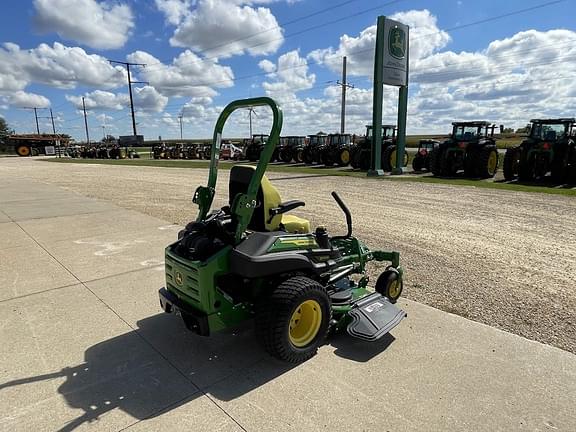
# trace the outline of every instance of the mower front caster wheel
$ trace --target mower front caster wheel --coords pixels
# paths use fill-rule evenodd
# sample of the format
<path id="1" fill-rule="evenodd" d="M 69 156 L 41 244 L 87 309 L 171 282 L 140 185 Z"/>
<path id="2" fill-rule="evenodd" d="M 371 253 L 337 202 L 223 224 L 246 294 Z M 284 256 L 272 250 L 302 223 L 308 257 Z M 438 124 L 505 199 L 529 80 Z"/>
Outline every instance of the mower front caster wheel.
<path id="1" fill-rule="evenodd" d="M 256 332 L 259 339 L 268 353 L 278 359 L 292 363 L 302 362 L 314 356 L 326 337 L 331 317 L 331 306 L 329 297 L 322 285 L 313 280 L 303 276 L 298 276 L 287 279 L 276 288 L 269 297 L 263 300 L 258 306 L 256 317 Z"/>
<path id="2" fill-rule="evenodd" d="M 396 303 L 398 299 L 401 295 L 403 288 L 403 283 L 400 277 L 398 272 L 394 270 L 385 270 L 378 278 L 375 288 L 376 291 L 381 294 L 389 300 L 392 304 Z"/>

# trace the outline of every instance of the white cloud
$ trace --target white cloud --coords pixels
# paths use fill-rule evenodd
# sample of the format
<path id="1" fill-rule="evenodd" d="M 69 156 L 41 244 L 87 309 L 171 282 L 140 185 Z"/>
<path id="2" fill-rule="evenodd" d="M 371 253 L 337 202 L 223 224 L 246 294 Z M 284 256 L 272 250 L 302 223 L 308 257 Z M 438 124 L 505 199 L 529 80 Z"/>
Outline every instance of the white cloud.
<path id="1" fill-rule="evenodd" d="M 331 47 L 312 51 L 308 57 L 318 63 L 325 64 L 334 72 L 340 72 L 343 56 L 347 56 L 347 67 L 349 75 L 373 77 L 373 73 L 375 42 L 376 38 L 376 26 L 374 25 L 361 31 L 357 37 L 353 37 L 346 34 L 342 35 L 337 50 Z M 437 26 L 437 19 L 427 10 L 413 10 L 402 12 L 391 15 L 390 18 L 406 24 L 410 26 L 410 61 L 411 65 L 445 47 L 450 40 L 450 36 L 445 32 L 440 30 Z"/>
<path id="2" fill-rule="evenodd" d="M 162 112 L 164 109 L 168 101 L 168 97 L 161 95 L 154 87 L 150 86 L 146 86 L 142 87 L 133 89 L 134 102 L 135 108 L 142 111 L 153 112 Z"/>
<path id="3" fill-rule="evenodd" d="M 232 86 L 234 77 L 231 67 L 219 65 L 215 60 L 203 60 L 188 49 L 173 60 L 172 64 L 168 65 L 162 63 L 151 54 L 141 51 L 136 51 L 128 56 L 129 61 L 149 65 L 139 71 L 140 76 L 147 81 L 159 92 L 165 96 L 212 97 L 218 93 L 213 88 L 224 88 Z"/>
<path id="4" fill-rule="evenodd" d="M 89 86 L 111 88 L 126 84 L 126 75 L 124 69 L 119 66 L 114 67 L 103 57 L 95 54 L 89 55 L 82 48 L 65 46 L 59 43 L 55 43 L 51 46 L 46 44 L 41 44 L 36 48 L 22 51 L 18 45 L 6 42 L 0 50 L 0 90 L 9 90 L 24 89 L 26 85 L 32 82 L 44 84 L 60 88 L 70 89 L 79 84 Z"/>
<path id="5" fill-rule="evenodd" d="M 97 49 L 114 49 L 121 48 L 126 42 L 134 25 L 134 18 L 130 7 L 126 4 L 107 2 L 99 2 L 95 0 L 33 0 L 36 11 L 35 21 L 39 30 L 43 32 L 55 32 L 64 39 L 75 41 Z"/>
<path id="6" fill-rule="evenodd" d="M 168 23 L 176 26 L 180 24 L 184 18 L 190 15 L 190 8 L 192 4 L 191 0 L 155 0 L 156 8 L 165 15 L 166 20 Z"/>
<path id="7" fill-rule="evenodd" d="M 266 59 L 259 61 L 258 65 L 262 70 L 268 73 L 272 73 L 276 70 L 276 66 L 274 63 L 267 59 Z"/>
<path id="8" fill-rule="evenodd" d="M 315 74 L 309 74 L 306 60 L 300 56 L 298 50 L 294 50 L 284 54 L 279 57 L 277 66 L 266 60 L 259 63 L 260 67 L 267 72 L 275 70 L 273 76 L 275 80 L 272 82 L 263 82 L 262 86 L 268 95 L 280 98 L 284 98 L 299 91 L 309 89 L 314 85 L 316 77 Z"/>
<path id="9" fill-rule="evenodd" d="M 27 107 L 46 108 L 50 107 L 50 101 L 44 96 L 32 93 L 28 93 L 20 90 L 13 93 L 8 96 L 8 102 L 11 106 L 16 107 L 23 108 Z"/>
<path id="10" fill-rule="evenodd" d="M 250 4 L 263 3 L 262 1 L 224 0 L 200 0 L 195 4 L 195 8 L 191 9 L 191 2 L 183 0 L 156 0 L 157 7 L 165 16 L 168 23 L 176 26 L 174 34 L 170 41 L 173 46 L 190 48 L 195 51 L 201 51 L 208 57 L 226 57 L 242 54 L 246 52 L 252 55 L 261 55 L 273 53 L 279 48 L 283 41 L 282 31 L 275 17 L 269 8 L 261 7 L 251 7 Z"/>
<path id="11" fill-rule="evenodd" d="M 115 93 L 99 90 L 84 94 L 84 102 L 87 109 L 118 110 L 122 110 L 129 107 L 129 95 L 126 93 Z M 153 86 L 146 86 L 142 87 L 133 87 L 134 106 L 136 110 L 147 112 L 162 112 L 168 101 L 168 97 L 161 95 Z M 78 109 L 82 109 L 82 96 L 78 95 L 66 95 L 66 99 L 72 103 Z"/>
<path id="12" fill-rule="evenodd" d="M 117 94 L 105 91 L 97 90 L 92 92 L 91 92 L 84 95 L 84 102 L 87 109 L 97 109 L 120 110 L 124 109 L 129 104 L 129 95 L 123 93 Z M 66 99 L 72 103 L 77 109 L 81 109 L 83 107 L 82 102 L 82 96 L 76 95 L 66 95 Z"/>

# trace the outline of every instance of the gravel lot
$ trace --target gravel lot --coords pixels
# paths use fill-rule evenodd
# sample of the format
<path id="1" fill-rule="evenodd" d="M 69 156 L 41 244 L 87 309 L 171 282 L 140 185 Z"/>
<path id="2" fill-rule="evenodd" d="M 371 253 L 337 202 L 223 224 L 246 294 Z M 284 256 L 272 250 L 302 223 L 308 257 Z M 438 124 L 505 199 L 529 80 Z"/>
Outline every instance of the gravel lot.
<path id="1" fill-rule="evenodd" d="M 285 199 L 303 199 L 308 204 L 294 213 L 311 219 L 312 225 L 326 225 L 331 233 L 345 231 L 345 218 L 329 194 L 336 189 L 352 210 L 355 234 L 368 243 L 369 247 L 399 250 L 406 270 L 405 296 L 453 313 L 576 353 L 576 199 L 570 197 L 431 184 L 371 180 L 355 178 L 302 176 L 272 173 L 270 177 Z M 29 159 L 3 158 L 0 162 L 0 170 L 63 187 L 84 195 L 110 201 L 118 205 L 183 225 L 194 217 L 197 209 L 190 201 L 196 185 L 206 183 L 207 170 L 144 167 L 66 164 L 62 165 Z M 228 172 L 221 171 L 216 205 L 221 205 L 226 197 Z"/>

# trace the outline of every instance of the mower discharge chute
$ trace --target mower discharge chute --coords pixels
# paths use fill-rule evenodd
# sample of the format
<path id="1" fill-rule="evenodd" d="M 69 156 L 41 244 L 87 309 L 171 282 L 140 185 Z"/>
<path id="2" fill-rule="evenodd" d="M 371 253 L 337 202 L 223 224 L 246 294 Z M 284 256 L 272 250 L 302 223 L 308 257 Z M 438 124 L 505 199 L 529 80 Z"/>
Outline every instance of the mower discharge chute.
<path id="1" fill-rule="evenodd" d="M 278 192 L 264 175 L 278 140 L 282 125 L 282 112 L 271 98 L 263 97 L 232 102 L 221 113 L 214 130 L 208 186 L 198 186 L 193 200 L 199 207 L 198 218 L 179 233 L 179 240 L 165 248 L 166 287 L 159 290 L 161 305 L 165 312 L 179 312 L 189 330 L 207 336 L 250 319 L 255 319 L 256 333 L 264 347 L 271 355 L 288 362 L 301 362 L 313 356 L 330 330 L 346 329 L 350 335 L 368 341 L 379 339 L 399 323 L 407 314 L 393 305 L 402 292 L 402 272 L 398 252 L 372 251 L 352 235 L 351 214 L 336 192 L 331 193 L 345 214 L 348 228 L 346 235 L 330 236 L 323 226 L 311 233 L 309 221 L 286 213 L 305 204 L 297 200 L 282 202 Z M 260 156 L 258 166 L 235 165 L 230 172 L 228 205 L 209 213 L 215 193 L 221 132 L 228 117 L 236 109 L 259 105 L 269 105 L 273 114 L 272 130 Z M 377 280 L 374 293 L 367 287 L 366 263 L 373 260 L 390 262 Z"/>

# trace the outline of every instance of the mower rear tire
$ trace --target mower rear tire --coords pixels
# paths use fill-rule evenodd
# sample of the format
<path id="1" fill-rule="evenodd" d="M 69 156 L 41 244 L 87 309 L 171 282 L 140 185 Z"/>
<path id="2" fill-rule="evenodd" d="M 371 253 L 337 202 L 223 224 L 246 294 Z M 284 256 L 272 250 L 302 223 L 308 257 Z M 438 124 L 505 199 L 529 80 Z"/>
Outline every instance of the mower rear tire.
<path id="1" fill-rule="evenodd" d="M 269 354 L 283 361 L 294 363 L 299 363 L 307 360 L 314 356 L 326 337 L 331 319 L 331 305 L 329 297 L 324 287 L 317 282 L 305 276 L 295 276 L 284 281 L 273 291 L 271 295 L 257 305 L 257 311 L 255 320 L 257 337 Z"/>
<path id="2" fill-rule="evenodd" d="M 385 270 L 378 278 L 375 287 L 376 291 L 381 294 L 385 297 L 392 303 L 396 303 L 399 297 L 401 296 L 403 288 L 403 282 L 400 277 L 398 272 L 394 270 Z"/>

